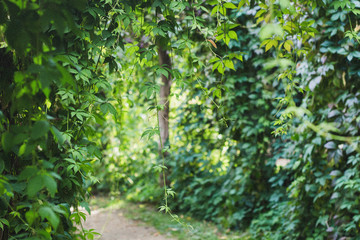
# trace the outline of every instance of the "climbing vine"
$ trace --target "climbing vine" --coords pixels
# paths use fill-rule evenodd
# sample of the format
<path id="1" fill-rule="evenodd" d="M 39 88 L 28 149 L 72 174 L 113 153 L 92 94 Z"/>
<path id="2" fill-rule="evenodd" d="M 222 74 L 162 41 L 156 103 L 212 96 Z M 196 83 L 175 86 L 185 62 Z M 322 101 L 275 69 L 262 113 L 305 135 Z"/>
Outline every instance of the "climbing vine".
<path id="1" fill-rule="evenodd" d="M 300 0 L 238 1 L 209 0 L 175 1 L 166 0 L 124 1 L 109 0 L 41 1 L 1 0 L 0 5 L 0 134 L 0 239 L 93 239 L 96 233 L 82 228 L 81 223 L 86 217 L 81 208 L 90 211 L 86 202 L 93 184 L 102 181 L 112 183 L 110 190 L 101 182 L 95 189 L 128 192 L 130 197 L 151 197 L 155 201 L 163 199 L 160 209 L 180 220 L 173 212 L 182 211 L 235 228 L 248 228 L 256 238 L 269 237 L 275 232 L 278 239 L 302 239 L 308 237 L 353 237 L 359 233 L 359 211 L 356 198 L 358 194 L 359 90 L 359 1 Z M 162 139 L 159 116 L 170 105 L 170 116 L 167 120 L 175 126 L 168 140 Z M 164 77 L 172 82 L 172 89 L 166 101 L 160 95 Z M 160 50 L 171 60 L 171 66 L 160 62 Z M 161 174 L 163 184 L 160 192 L 154 172 Z M 170 98 L 183 104 L 172 110 Z M 155 140 L 160 142 L 160 158 L 154 145 Z M 131 133 L 129 129 L 141 129 L 141 136 Z M 133 191 L 145 183 L 141 194 Z M 285 160 L 286 164 L 279 166 L 279 159 Z M 141 109 L 149 108 L 144 116 Z"/>

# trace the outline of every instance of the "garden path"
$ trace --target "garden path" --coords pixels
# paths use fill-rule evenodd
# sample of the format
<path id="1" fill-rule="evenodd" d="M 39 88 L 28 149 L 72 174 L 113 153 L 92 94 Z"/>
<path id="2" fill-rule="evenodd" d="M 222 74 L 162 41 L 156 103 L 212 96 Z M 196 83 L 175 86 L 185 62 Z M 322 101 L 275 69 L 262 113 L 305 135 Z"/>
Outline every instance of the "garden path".
<path id="1" fill-rule="evenodd" d="M 85 229 L 95 229 L 95 231 L 101 234 L 101 237 L 95 239 L 106 240 L 171 240 L 171 238 L 165 236 L 160 234 L 155 228 L 147 226 L 143 223 L 139 221 L 136 221 L 125 218 L 121 209 L 108 209 L 100 209 L 92 211 L 91 215 L 87 217 L 87 219 L 84 225 Z"/>

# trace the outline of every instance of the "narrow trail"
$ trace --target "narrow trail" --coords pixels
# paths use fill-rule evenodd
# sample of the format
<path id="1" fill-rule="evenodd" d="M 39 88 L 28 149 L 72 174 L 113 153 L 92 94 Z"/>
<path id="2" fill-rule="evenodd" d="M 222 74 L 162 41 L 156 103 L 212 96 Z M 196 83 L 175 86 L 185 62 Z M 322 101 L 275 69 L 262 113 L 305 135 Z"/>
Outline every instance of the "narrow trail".
<path id="1" fill-rule="evenodd" d="M 95 239 L 106 240 L 176 240 L 173 238 L 167 237 L 159 233 L 155 228 L 147 226 L 143 223 L 139 221 L 136 221 L 125 218 L 121 209 L 101 209 L 92 211 L 92 215 L 88 216 L 86 221 L 83 226 L 88 229 L 95 229 L 95 231 L 101 234 L 101 237 Z"/>

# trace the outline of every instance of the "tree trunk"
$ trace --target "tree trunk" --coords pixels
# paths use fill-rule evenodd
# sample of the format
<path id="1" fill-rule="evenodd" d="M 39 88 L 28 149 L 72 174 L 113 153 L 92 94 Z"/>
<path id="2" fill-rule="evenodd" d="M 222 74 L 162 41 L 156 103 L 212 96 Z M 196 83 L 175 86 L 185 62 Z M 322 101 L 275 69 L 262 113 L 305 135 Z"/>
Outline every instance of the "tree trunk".
<path id="1" fill-rule="evenodd" d="M 169 155 L 169 152 L 164 152 L 162 156 L 162 147 L 169 146 L 169 98 L 172 80 L 171 82 L 171 75 L 169 74 L 167 78 L 165 75 L 161 75 L 162 83 L 160 90 L 160 97 L 159 104 L 164 106 L 164 108 L 158 112 L 161 142 L 159 140 L 158 148 L 160 157 L 164 156 L 166 159 Z M 158 45 L 159 64 L 163 67 L 171 68 L 171 63 L 170 58 L 166 50 L 165 51 L 162 47 Z M 162 187 L 164 183 L 162 177 L 160 177 L 160 184 Z M 166 177 L 166 184 L 169 184 Z"/>

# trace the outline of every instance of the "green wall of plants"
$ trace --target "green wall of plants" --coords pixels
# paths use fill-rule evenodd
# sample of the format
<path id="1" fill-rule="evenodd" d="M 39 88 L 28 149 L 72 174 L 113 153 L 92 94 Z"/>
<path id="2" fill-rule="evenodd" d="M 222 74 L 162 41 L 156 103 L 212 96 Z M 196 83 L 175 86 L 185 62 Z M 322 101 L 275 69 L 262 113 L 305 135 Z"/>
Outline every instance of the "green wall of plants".
<path id="1" fill-rule="evenodd" d="M 37 1 L 2 0 L 0 4 L 0 213 L 0 232 L 3 239 L 93 239 L 94 233 L 81 227 L 85 215 L 79 208 L 88 208 L 86 200 L 90 193 L 108 192 L 116 196 L 120 193 L 132 200 L 154 202 L 179 221 L 174 213 L 186 213 L 200 219 L 210 220 L 224 227 L 249 231 L 254 239 L 355 239 L 360 234 L 359 183 L 360 72 L 359 27 L 360 2 L 356 0 L 338 1 L 323 0 L 235 1 L 210 0 L 206 1 L 111 1 L 59 1 L 55 0 Z M 164 151 L 169 153 L 166 158 L 159 157 L 158 146 L 159 127 L 157 117 L 163 106 L 159 102 L 160 76 L 170 76 L 172 80 L 170 124 L 170 142 Z M 159 46 L 166 50 L 173 67 L 160 66 L 157 51 Z M 170 184 L 160 187 L 158 178 L 165 173 Z"/>

